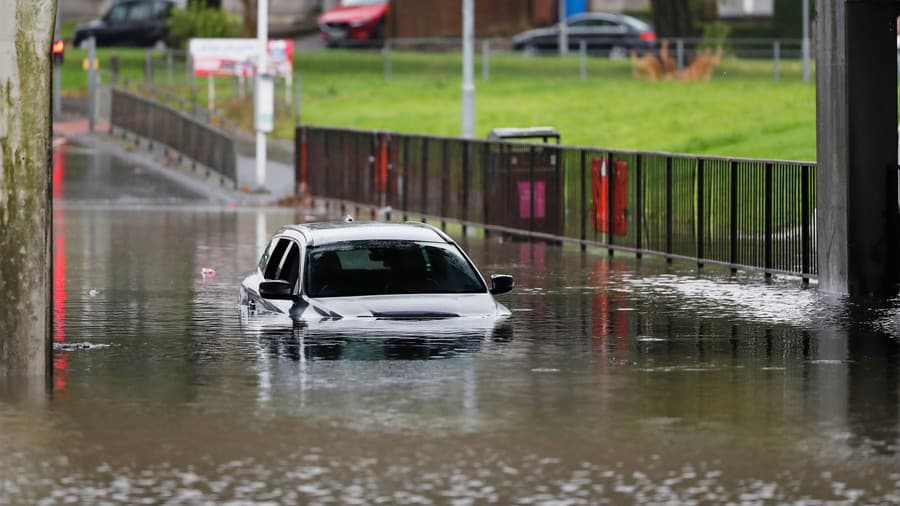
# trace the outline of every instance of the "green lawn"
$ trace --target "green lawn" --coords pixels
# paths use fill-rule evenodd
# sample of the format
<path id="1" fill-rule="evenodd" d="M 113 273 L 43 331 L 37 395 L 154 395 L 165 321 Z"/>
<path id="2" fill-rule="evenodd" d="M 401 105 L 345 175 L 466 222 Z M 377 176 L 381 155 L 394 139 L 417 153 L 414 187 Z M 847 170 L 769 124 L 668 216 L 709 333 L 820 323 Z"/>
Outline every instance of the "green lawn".
<path id="1" fill-rule="evenodd" d="M 591 57 L 586 82 L 579 79 L 579 58 L 535 57 L 497 54 L 491 58 L 491 78 L 483 82 L 480 63 L 476 73 L 477 101 L 477 135 L 484 136 L 493 127 L 549 125 L 559 128 L 565 144 L 720 155 L 806 160 L 815 160 L 815 87 L 801 81 L 799 61 L 781 62 L 782 82 L 772 82 L 772 61 L 725 60 L 711 81 L 697 83 L 636 81 L 632 76 L 630 63 Z M 296 69 L 303 79 L 303 122 L 312 124 L 458 136 L 460 128 L 459 100 L 461 59 L 458 53 L 393 52 L 391 82 L 385 82 L 382 55 L 373 51 L 321 51 L 297 54 Z M 233 99 L 231 82 L 223 79 L 217 84 L 217 107 L 249 127 L 252 120 L 250 101 Z M 82 51 L 69 49 L 63 76 L 64 91 L 76 93 L 84 89 L 85 73 L 81 69 Z M 142 75 L 143 51 L 119 50 L 121 73 L 136 78 Z M 289 107 L 281 105 L 276 135 L 292 137 L 293 118 Z M 188 95 L 189 89 L 183 82 L 184 70 L 178 69 L 175 88 Z M 201 82 L 197 90 L 199 102 L 206 103 L 206 84 Z M 111 50 L 100 50 L 100 66 L 106 68 Z M 166 84 L 166 73 L 158 68 L 156 84 Z"/>

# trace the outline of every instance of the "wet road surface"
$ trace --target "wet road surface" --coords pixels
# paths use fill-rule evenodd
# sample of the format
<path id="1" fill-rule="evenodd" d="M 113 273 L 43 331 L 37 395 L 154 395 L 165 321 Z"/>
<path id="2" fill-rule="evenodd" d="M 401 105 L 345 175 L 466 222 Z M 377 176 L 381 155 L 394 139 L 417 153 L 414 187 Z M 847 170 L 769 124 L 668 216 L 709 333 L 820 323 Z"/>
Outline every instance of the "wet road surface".
<path id="1" fill-rule="evenodd" d="M 479 237 L 460 239 L 483 273 L 513 273 L 519 288 L 500 299 L 514 311 L 508 322 L 480 328 L 299 329 L 278 317 L 246 314 L 236 306 L 238 281 L 255 265 L 262 244 L 280 225 L 309 219 L 308 211 L 231 209 L 214 206 L 153 176 L 70 145 L 53 172 L 58 201 L 54 214 L 55 370 L 51 396 L 22 385 L 0 385 L 0 503 L 81 503 L 396 504 L 607 504 L 836 503 L 883 504 L 900 502 L 900 374 L 898 370 L 900 302 L 849 301 L 822 296 L 790 279 L 767 284 L 755 275 L 732 278 L 722 271 L 693 272 L 690 265 L 608 256 L 604 252 Z M 215 277 L 201 277 L 203 267 L 215 269 Z"/>

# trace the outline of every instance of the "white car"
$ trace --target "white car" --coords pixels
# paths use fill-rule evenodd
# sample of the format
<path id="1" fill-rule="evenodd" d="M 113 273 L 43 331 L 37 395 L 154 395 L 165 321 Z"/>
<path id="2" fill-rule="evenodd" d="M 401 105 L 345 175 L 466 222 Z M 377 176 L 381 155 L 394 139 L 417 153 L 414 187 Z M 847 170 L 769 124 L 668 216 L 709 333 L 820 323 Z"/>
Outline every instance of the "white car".
<path id="1" fill-rule="evenodd" d="M 331 321 L 349 319 L 444 319 L 466 317 L 492 318 L 508 316 L 511 312 L 493 297 L 508 292 L 514 287 L 513 277 L 506 275 L 493 275 L 488 284 L 458 244 L 436 227 L 420 223 L 340 222 L 285 226 L 275 234 L 259 260 L 256 270 L 241 282 L 239 302 L 254 311 L 269 311 L 289 314 L 294 321 Z"/>

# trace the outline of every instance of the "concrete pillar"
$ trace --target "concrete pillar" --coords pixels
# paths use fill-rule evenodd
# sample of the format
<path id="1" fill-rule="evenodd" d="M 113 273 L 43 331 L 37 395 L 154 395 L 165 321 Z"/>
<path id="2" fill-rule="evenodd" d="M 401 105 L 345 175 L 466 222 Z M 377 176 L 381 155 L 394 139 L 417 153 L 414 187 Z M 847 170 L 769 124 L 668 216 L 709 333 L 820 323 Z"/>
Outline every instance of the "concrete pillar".
<path id="1" fill-rule="evenodd" d="M 891 295 L 896 293 L 900 269 L 900 231 L 898 227 L 897 134 L 897 84 L 896 23 L 899 2 L 895 0 L 817 0 L 816 50 L 818 174 L 817 185 L 817 240 L 820 289 L 826 292 L 855 295 Z"/>
<path id="2" fill-rule="evenodd" d="M 51 79 L 50 50 L 55 20 L 56 0 L 0 0 L 0 65 L 0 298 L 0 380 L 9 377 L 37 377 L 48 374 L 51 331 L 51 204 L 50 200 L 51 164 Z"/>

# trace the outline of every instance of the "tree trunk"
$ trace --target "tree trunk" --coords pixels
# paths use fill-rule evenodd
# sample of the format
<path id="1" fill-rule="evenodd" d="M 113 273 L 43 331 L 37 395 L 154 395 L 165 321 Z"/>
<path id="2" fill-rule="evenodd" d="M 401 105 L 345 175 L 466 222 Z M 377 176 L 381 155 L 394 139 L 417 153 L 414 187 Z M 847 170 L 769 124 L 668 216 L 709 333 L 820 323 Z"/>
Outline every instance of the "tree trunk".
<path id="1" fill-rule="evenodd" d="M 51 229 L 51 86 L 50 47 L 54 31 L 56 0 L 0 0 L 0 65 L 0 292 L 4 300 L 0 304 L 0 384 L 4 377 L 43 377 L 51 372 L 49 366 L 51 335 Z"/>
<path id="2" fill-rule="evenodd" d="M 248 38 L 255 38 L 257 35 L 257 0 L 241 0 L 243 11 L 242 36 Z"/>
<path id="3" fill-rule="evenodd" d="M 718 0 L 694 0 L 694 9 L 697 19 L 703 22 L 714 22 L 719 19 L 718 10 Z"/>
<path id="4" fill-rule="evenodd" d="M 688 37 L 695 36 L 693 18 L 689 0 L 651 0 L 655 29 L 658 36 L 662 38 L 681 37 Z"/>

